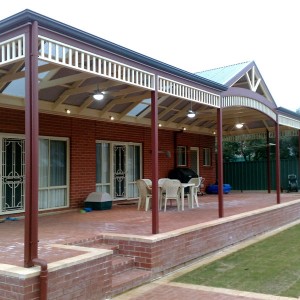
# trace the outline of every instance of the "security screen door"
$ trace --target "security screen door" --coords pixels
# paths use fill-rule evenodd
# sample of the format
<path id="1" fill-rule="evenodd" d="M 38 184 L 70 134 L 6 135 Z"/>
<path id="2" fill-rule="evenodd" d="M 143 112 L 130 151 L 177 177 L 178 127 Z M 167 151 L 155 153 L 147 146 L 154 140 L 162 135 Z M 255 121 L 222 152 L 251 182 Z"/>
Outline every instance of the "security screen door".
<path id="1" fill-rule="evenodd" d="M 114 198 L 125 198 L 126 194 L 126 145 L 114 145 L 113 150 L 113 156 L 114 162 L 113 166 L 114 170 L 113 169 L 114 183 Z"/>
<path id="2" fill-rule="evenodd" d="M 24 187 L 25 179 L 25 140 L 20 138 L 9 138 L 3 137 L 1 145 L 1 179 L 1 211 L 2 213 L 18 211 L 24 211 L 24 195 L 25 191 Z"/>

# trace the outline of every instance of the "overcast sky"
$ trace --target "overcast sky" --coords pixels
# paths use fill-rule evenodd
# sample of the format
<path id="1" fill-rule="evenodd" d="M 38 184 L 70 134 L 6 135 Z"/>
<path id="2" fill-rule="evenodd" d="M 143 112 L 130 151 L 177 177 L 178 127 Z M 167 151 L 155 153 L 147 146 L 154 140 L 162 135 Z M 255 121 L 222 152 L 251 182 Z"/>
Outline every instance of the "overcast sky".
<path id="1" fill-rule="evenodd" d="M 22 0 L 24 1 L 6 1 L 0 10 L 0 20 L 6 18 L 27 8 L 49 17 L 161 61 L 192 73 L 213 68 L 249 61 L 255 62 L 277 105 L 294 111 L 300 107 L 300 99 L 298 78 L 297 74 L 300 69 L 300 45 L 299 41 L 300 23 L 298 0 L 253 0 L 249 1 L 235 0 L 151 0 L 147 1 L 137 0 L 108 0 L 60 1 L 56 0 L 46 1 Z"/>

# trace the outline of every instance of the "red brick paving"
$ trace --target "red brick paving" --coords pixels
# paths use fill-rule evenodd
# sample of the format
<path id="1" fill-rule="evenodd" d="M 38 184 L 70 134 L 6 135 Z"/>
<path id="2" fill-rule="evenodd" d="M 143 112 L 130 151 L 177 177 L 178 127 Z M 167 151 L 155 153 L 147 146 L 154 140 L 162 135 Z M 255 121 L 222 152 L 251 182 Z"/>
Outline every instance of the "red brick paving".
<path id="1" fill-rule="evenodd" d="M 60 249 L 50 246 L 50 244 L 66 244 L 90 238 L 106 233 L 120 233 L 125 234 L 152 235 L 152 212 L 138 211 L 135 205 L 113 205 L 112 210 L 94 211 L 82 214 L 79 210 L 63 213 L 44 216 L 39 217 L 39 257 L 51 262 L 72 256 L 79 255 L 77 251 Z M 184 212 L 178 212 L 176 207 L 168 207 L 167 212 L 160 212 L 159 217 L 160 233 L 213 220 L 218 218 L 218 195 L 204 195 L 199 198 L 200 207 L 193 209 L 185 208 Z M 232 295 L 222 293 L 175 286 L 164 283 L 142 292 L 138 295 L 124 299 L 142 300 L 158 299 L 162 300 L 167 299 L 175 300 L 179 299 L 232 300 L 267 299 Z M 24 220 L 20 219 L 16 221 L 6 221 L 0 224 L 0 263 L 4 263 L 23 266 L 24 238 Z M 246 192 L 242 193 L 232 192 L 224 196 L 224 211 L 225 217 L 269 206 L 276 205 L 276 194 Z M 282 203 L 300 198 L 299 193 L 282 193 Z"/>
<path id="2" fill-rule="evenodd" d="M 123 299 L 140 300 L 182 300 L 186 299 L 201 300 L 244 300 L 259 299 L 257 298 L 249 297 L 234 295 L 229 295 L 216 292 L 208 291 L 204 291 L 197 289 L 180 287 L 176 287 L 172 285 L 163 284 L 139 295 Z M 116 300 L 119 299 L 121 300 L 123 297 L 116 297 Z"/>
<path id="3" fill-rule="evenodd" d="M 71 256 L 78 255 L 77 251 L 60 249 L 51 247 L 50 244 L 68 244 L 100 235 L 103 233 L 120 233 L 125 234 L 148 235 L 152 235 L 152 212 L 138 211 L 136 205 L 114 205 L 111 210 L 94 211 L 87 213 L 82 213 L 78 210 L 64 213 L 41 216 L 39 219 L 39 257 L 51 262 Z M 200 208 L 190 209 L 185 206 L 185 210 L 178 212 L 176 207 L 168 207 L 167 212 L 160 212 L 159 217 L 159 225 L 160 233 L 166 232 L 193 225 L 213 220 L 218 218 L 218 199 L 217 195 L 205 195 L 199 197 Z M 24 220 L 20 219 L 17 221 L 6 221 L 0 224 L 0 263 L 5 263 L 23 266 L 24 238 Z M 246 192 L 242 193 L 238 192 L 232 192 L 224 196 L 224 212 L 225 217 L 260 208 L 276 205 L 276 194 Z M 300 194 L 296 193 L 283 193 L 281 196 L 283 202 L 294 200 L 300 198 Z"/>

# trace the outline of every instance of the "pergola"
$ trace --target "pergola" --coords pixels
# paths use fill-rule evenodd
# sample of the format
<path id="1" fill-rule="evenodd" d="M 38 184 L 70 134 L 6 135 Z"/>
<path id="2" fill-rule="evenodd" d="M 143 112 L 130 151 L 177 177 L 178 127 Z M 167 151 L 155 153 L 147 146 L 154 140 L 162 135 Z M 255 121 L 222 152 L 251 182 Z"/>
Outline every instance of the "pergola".
<path id="1" fill-rule="evenodd" d="M 278 109 L 254 62 L 241 65 L 233 69 L 229 80 L 226 72 L 205 72 L 198 74 L 193 74 L 145 56 L 29 10 L 25 10 L 0 22 L 0 106 L 25 111 L 26 167 L 26 197 L 25 266 L 31 266 L 37 257 L 38 175 L 38 157 L 39 113 L 67 116 L 69 112 L 73 117 L 144 126 L 151 127 L 152 151 L 152 174 L 153 190 L 158 191 L 158 134 L 159 126 L 176 131 L 186 130 L 195 133 L 216 136 L 218 153 L 222 153 L 222 139 L 230 140 L 240 135 L 251 137 L 265 135 L 268 130 L 276 138 L 277 203 L 280 203 L 280 180 L 279 137 L 285 130 L 300 129 L 300 120 L 287 112 Z M 159 232 L 158 223 L 158 192 L 153 194 L 152 225 L 154 234 Z M 223 164 L 222 155 L 218 155 L 218 184 L 223 186 Z M 103 92 L 104 98 L 100 103 L 93 100 L 93 93 L 98 89 Z M 223 191 L 219 188 L 219 217 L 223 217 Z M 196 112 L 196 118 L 188 118 L 186 114 L 189 108 Z M 244 127 L 239 130 L 234 127 L 237 122 L 244 123 Z"/>

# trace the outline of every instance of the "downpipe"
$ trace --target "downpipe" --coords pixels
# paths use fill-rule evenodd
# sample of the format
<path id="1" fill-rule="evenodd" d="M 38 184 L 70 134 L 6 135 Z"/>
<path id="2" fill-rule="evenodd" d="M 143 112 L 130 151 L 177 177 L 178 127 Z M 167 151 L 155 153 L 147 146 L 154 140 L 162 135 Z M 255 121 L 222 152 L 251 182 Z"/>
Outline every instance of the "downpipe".
<path id="1" fill-rule="evenodd" d="M 37 265 L 41 267 L 40 278 L 40 300 L 47 300 L 48 280 L 48 266 L 46 261 L 42 259 L 36 258 L 35 258 L 31 261 L 35 264 L 33 265 Z"/>

